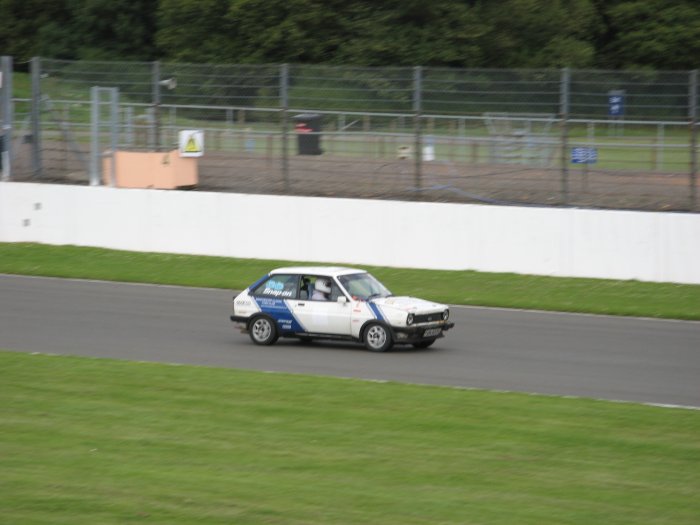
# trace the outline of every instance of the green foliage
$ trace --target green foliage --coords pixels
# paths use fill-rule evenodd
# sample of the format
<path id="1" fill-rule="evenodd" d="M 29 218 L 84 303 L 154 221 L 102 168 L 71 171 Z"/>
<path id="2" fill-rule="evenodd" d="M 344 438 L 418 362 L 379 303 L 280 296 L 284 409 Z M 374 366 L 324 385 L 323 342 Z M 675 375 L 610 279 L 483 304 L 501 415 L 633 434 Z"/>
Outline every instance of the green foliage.
<path id="1" fill-rule="evenodd" d="M 68 0 L 0 0 L 0 53 L 14 56 L 17 61 L 25 61 L 36 55 L 53 58 L 72 59 L 129 60 L 152 60 L 155 56 L 154 40 L 156 27 L 156 8 L 159 0 L 90 0 L 86 1 Z"/>
<path id="2" fill-rule="evenodd" d="M 225 17 L 231 1 L 227 0 L 159 0 L 157 14 L 158 25 L 156 39 L 161 58 L 174 61 L 216 63 L 239 63 L 244 61 L 230 54 L 231 42 L 237 37 Z"/>
<path id="3" fill-rule="evenodd" d="M 73 11 L 72 24 L 80 40 L 76 47 L 78 58 L 89 60 L 113 60 L 117 58 L 133 60 L 152 60 L 155 56 L 154 40 L 156 29 L 156 8 L 159 0 L 91 0 L 87 2 L 70 2 Z"/>
<path id="4" fill-rule="evenodd" d="M 479 66 L 482 62 L 482 53 L 477 40 L 489 28 L 489 23 L 479 19 L 477 12 L 465 2 L 451 1 L 425 2 L 421 0 L 393 0 L 381 2 L 349 2 L 355 6 L 350 16 L 357 20 L 352 37 L 347 40 L 339 51 L 335 61 L 339 63 L 351 63 L 363 65 L 386 65 L 409 66 L 413 65 L 436 66 Z"/>
<path id="5" fill-rule="evenodd" d="M 54 28 L 63 24 L 68 20 L 65 0 L 0 0 L 0 54 L 13 56 L 16 62 L 25 62 L 42 51 L 42 41 L 46 40 L 54 45 L 54 53 L 62 53 L 61 44 L 51 37 Z M 67 38 L 71 31 L 61 31 L 61 39 Z"/>
<path id="6" fill-rule="evenodd" d="M 481 12 L 483 17 L 491 23 L 492 27 L 481 40 L 481 46 L 486 54 L 486 59 L 488 67 L 525 68 L 554 67 L 568 66 L 580 68 L 591 66 L 594 58 L 596 37 L 602 29 L 600 16 L 591 0 L 498 0 L 482 2 Z"/>
<path id="7" fill-rule="evenodd" d="M 124 60 L 160 60 L 199 63 L 292 63 L 370 66 L 404 66 L 512 68 L 605 67 L 618 68 L 697 69 L 700 55 L 700 4 L 693 0 L 515 0 L 383 0 L 189 0 L 0 0 L 0 53 L 14 56 L 19 63 L 37 54 L 49 58 Z"/>
<path id="8" fill-rule="evenodd" d="M 609 23 L 609 30 L 612 36 L 610 43 L 604 48 L 602 58 L 608 65 L 618 68 L 635 68 L 646 67 L 660 69 L 697 69 L 700 61 L 700 4 L 696 1 L 683 0 L 670 2 L 665 0 L 634 0 L 610 2 L 604 11 Z"/>
<path id="9" fill-rule="evenodd" d="M 345 15 L 349 3 L 342 0 L 321 1 L 317 0 L 290 0 L 280 1 L 258 0 L 238 0 L 232 2 L 227 17 L 236 37 L 233 41 L 232 50 L 242 62 L 303 62 L 310 63 L 331 61 L 349 34 L 352 25 Z"/>

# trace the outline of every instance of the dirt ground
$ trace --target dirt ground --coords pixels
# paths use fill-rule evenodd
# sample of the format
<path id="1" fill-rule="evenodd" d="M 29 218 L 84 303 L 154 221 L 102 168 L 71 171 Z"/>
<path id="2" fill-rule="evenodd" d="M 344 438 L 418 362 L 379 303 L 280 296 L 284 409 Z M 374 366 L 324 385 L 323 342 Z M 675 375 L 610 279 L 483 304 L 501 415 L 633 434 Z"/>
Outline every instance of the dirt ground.
<path id="1" fill-rule="evenodd" d="M 285 171 L 282 159 L 261 159 L 243 155 L 214 153 L 203 160 L 200 166 L 200 190 L 325 196 L 449 202 L 591 207 L 600 208 L 658 210 L 686 210 L 690 209 L 691 187 L 688 173 L 636 173 L 573 169 L 563 175 L 560 169 L 527 166 L 516 164 L 474 164 L 443 161 L 422 162 L 419 177 L 414 160 L 357 159 L 344 157 L 316 156 L 291 156 Z"/>
<path id="2" fill-rule="evenodd" d="M 280 156 L 213 151 L 207 153 L 199 161 L 199 183 L 192 191 L 208 191 L 359 198 L 512 205 L 559 206 L 666 211 L 699 211 L 700 207 L 696 182 L 692 185 L 689 173 L 666 173 L 586 170 L 570 164 L 565 175 L 560 169 L 519 164 L 497 164 L 450 161 L 423 161 L 418 167 L 413 159 L 387 159 L 354 157 L 326 154 L 316 156 L 291 154 L 286 164 Z M 33 176 L 27 151 L 17 153 L 13 169 L 13 180 L 28 180 L 74 184 L 87 184 L 89 180 L 85 163 L 86 156 L 81 159 L 57 145 L 43 144 L 43 171 L 39 178 Z"/>

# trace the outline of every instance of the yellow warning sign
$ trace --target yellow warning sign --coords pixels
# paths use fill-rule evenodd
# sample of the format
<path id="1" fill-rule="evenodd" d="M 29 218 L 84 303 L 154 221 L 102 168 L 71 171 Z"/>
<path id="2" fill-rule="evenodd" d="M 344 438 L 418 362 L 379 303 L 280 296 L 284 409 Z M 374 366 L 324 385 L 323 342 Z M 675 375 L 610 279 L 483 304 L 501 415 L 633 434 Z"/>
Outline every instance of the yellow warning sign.
<path id="1" fill-rule="evenodd" d="M 200 150 L 195 141 L 193 137 L 190 137 L 188 140 L 186 145 L 184 151 L 188 153 L 192 153 L 199 152 Z"/>
<path id="2" fill-rule="evenodd" d="M 203 155 L 203 139 L 204 139 L 202 130 L 183 130 L 179 132 L 179 152 L 181 157 L 198 157 Z"/>

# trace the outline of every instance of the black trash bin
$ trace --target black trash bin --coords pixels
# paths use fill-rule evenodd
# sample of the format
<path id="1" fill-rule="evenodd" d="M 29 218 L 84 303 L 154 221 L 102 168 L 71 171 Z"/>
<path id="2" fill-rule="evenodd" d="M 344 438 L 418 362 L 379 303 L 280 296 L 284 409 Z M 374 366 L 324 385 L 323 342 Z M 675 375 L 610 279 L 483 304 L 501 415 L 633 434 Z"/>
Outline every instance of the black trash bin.
<path id="1" fill-rule="evenodd" d="M 324 152 L 321 148 L 321 121 L 322 115 L 316 114 L 308 113 L 294 116 L 293 120 L 295 124 L 295 131 L 297 135 L 298 145 L 298 155 L 320 155 Z"/>

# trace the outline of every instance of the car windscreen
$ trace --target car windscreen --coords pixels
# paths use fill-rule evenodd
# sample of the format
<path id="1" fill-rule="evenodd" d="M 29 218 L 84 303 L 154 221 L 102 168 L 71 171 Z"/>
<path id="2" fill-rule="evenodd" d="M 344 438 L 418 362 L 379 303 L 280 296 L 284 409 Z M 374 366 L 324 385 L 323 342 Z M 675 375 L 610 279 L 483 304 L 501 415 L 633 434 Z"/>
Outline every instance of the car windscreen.
<path id="1" fill-rule="evenodd" d="M 390 291 L 381 283 L 369 273 L 359 273 L 339 276 L 338 280 L 351 296 L 358 299 L 367 300 L 377 297 L 387 297 L 392 295 Z"/>

